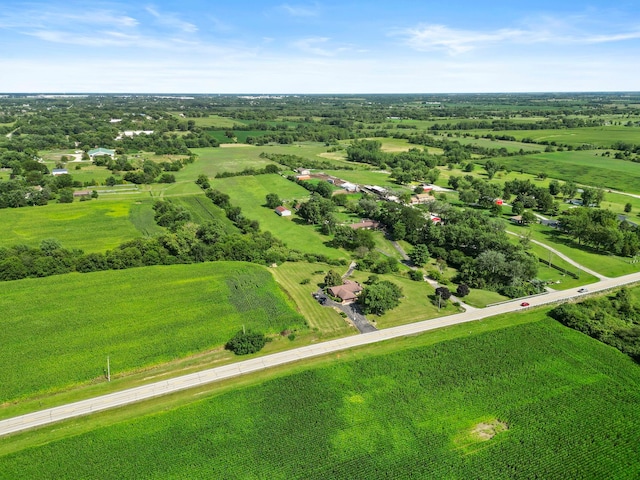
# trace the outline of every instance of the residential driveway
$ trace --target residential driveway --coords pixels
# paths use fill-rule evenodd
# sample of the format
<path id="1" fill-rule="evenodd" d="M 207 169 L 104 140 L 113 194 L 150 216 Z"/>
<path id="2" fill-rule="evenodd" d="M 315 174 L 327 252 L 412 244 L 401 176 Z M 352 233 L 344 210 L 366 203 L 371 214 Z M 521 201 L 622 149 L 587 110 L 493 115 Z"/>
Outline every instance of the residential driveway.
<path id="1" fill-rule="evenodd" d="M 317 298 L 321 305 L 327 307 L 336 308 L 345 313 L 353 325 L 357 328 L 360 333 L 368 333 L 378 330 L 368 321 L 357 303 L 353 303 L 345 305 L 334 301 L 325 294 L 322 290 L 318 290 L 317 294 Z"/>

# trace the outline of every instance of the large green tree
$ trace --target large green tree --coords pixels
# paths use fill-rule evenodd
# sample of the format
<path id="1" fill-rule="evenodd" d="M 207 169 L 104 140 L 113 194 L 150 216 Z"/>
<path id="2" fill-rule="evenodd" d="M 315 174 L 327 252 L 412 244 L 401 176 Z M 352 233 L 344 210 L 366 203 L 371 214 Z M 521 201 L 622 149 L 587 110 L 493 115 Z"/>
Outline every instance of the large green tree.
<path id="1" fill-rule="evenodd" d="M 402 294 L 402 289 L 395 284 L 389 281 L 384 280 L 369 286 L 365 287 L 358 298 L 358 302 L 362 307 L 363 311 L 368 314 L 372 314 L 381 315 L 399 305 Z"/>

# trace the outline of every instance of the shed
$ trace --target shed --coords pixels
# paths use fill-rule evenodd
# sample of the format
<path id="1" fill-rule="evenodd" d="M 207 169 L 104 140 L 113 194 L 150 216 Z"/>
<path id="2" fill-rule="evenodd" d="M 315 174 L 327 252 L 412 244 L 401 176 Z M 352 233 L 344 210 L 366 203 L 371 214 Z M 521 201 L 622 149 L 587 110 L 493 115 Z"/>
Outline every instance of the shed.
<path id="1" fill-rule="evenodd" d="M 274 210 L 277 214 L 284 217 L 285 216 L 291 216 L 292 212 L 290 210 L 283 206 L 279 206 L 274 209 Z"/>

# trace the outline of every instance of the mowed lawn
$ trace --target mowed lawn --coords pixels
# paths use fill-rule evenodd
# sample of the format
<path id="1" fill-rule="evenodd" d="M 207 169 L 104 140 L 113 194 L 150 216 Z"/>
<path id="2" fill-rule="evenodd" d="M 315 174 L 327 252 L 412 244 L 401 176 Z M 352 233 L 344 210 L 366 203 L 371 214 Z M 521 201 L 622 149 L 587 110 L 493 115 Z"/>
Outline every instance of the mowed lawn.
<path id="1" fill-rule="evenodd" d="M 320 263 L 297 262 L 293 263 L 287 262 L 271 270 L 277 281 L 295 302 L 299 309 L 311 328 L 318 330 L 318 334 L 323 337 L 330 337 L 340 335 L 357 333 L 355 329 L 334 309 L 321 306 L 317 300 L 312 297 L 312 293 L 316 292 L 322 283 L 326 274 L 331 268 L 342 275 L 348 267 L 338 267 Z"/>
<path id="2" fill-rule="evenodd" d="M 107 356 L 111 357 L 111 375 L 118 376 L 146 367 L 222 346 L 243 326 L 267 333 L 276 333 L 288 328 L 302 328 L 305 322 L 265 267 L 237 262 L 211 262 L 200 264 L 148 267 L 83 274 L 76 273 L 39 279 L 28 279 L 3 283 L 0 299 L 2 346 L 0 350 L 0 403 L 103 379 Z"/>
<path id="3" fill-rule="evenodd" d="M 13 453 L 0 456 L 4 479 L 59 478 L 222 478 L 331 479 L 445 478 L 456 479 L 639 479 L 640 411 L 640 368 L 626 356 L 586 336 L 566 328 L 536 312 L 517 314 L 517 318 L 491 319 L 341 353 L 260 382 L 270 372 L 263 372 L 250 384 L 227 391 L 213 388 L 183 397 L 185 403 L 164 408 L 160 404 L 153 414 L 119 421 L 116 413 L 101 415 L 98 428 L 87 432 L 89 425 L 76 423 L 83 432 L 65 435 L 64 424 L 49 432 L 33 432 L 5 440 L 5 450 L 12 446 Z M 448 340 L 433 341 L 452 331 L 459 335 Z M 521 324 L 525 317 L 538 317 L 537 321 Z M 487 331 L 497 321 L 502 327 Z"/>
<path id="4" fill-rule="evenodd" d="M 151 204 L 147 201 L 137 204 L 134 198 L 119 200 L 101 197 L 90 201 L 61 204 L 54 203 L 44 206 L 0 209 L 0 222 L 2 229 L 0 236 L 0 246 L 9 246 L 17 244 L 24 244 L 37 247 L 43 239 L 56 239 L 67 249 L 75 248 L 90 252 L 99 252 L 114 248 L 127 241 L 156 230 L 142 210 L 151 211 Z"/>
<path id="5" fill-rule="evenodd" d="M 594 151 L 588 151 L 557 152 L 534 154 L 525 156 L 505 157 L 495 159 L 498 163 L 505 166 L 511 170 L 522 171 L 533 174 L 544 172 L 550 177 L 586 185 L 590 185 L 602 188 L 609 188 L 632 193 L 640 193 L 640 164 L 628 161 L 620 160 L 609 157 L 596 156 Z"/>
<path id="6" fill-rule="evenodd" d="M 262 231 L 269 231 L 276 237 L 284 241 L 288 247 L 307 253 L 323 254 L 331 258 L 346 258 L 347 254 L 343 251 L 329 247 L 324 243 L 331 239 L 319 233 L 316 226 L 308 225 L 294 213 L 291 217 L 281 217 L 265 205 L 267 193 L 277 193 L 280 198 L 289 202 L 305 200 L 309 197 L 309 192 L 302 187 L 278 175 L 240 176 L 211 180 L 211 187 L 230 195 L 232 205 L 241 207 L 243 214 L 248 218 L 258 220 Z M 291 208 L 291 202 L 287 205 Z"/>

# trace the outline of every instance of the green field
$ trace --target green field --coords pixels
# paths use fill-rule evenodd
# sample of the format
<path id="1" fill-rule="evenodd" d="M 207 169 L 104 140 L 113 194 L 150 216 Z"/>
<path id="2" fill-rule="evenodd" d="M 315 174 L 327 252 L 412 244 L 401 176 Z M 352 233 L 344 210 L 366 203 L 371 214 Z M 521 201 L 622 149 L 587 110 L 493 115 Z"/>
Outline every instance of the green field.
<path id="1" fill-rule="evenodd" d="M 57 240 L 67 249 L 75 248 L 90 252 L 100 252 L 111 249 L 128 240 L 156 232 L 158 227 L 148 222 L 148 215 L 152 210 L 152 203 L 148 201 L 136 204 L 132 200 L 126 201 L 101 197 L 95 200 L 65 204 L 54 203 L 46 206 L 34 207 L 0 209 L 0 221 L 4 233 L 0 237 L 0 246 L 9 246 L 17 244 L 25 244 L 31 246 L 38 246 L 42 240 L 52 238 Z"/>
<path id="2" fill-rule="evenodd" d="M 270 333 L 279 332 L 286 328 L 302 328 L 304 321 L 264 267 L 237 262 L 212 262 L 201 264 L 149 267 L 84 274 L 72 274 L 36 279 L 28 279 L 4 283 L 0 306 L 2 313 L 3 347 L 0 351 L 0 403 L 102 379 L 107 356 L 110 356 L 112 375 L 119 376 L 146 367 L 222 346 L 243 326 Z"/>
<path id="3" fill-rule="evenodd" d="M 55 440 L 26 441 L 25 435 L 16 437 L 15 452 L 3 455 L 0 477 L 10 479 L 55 478 L 263 478 L 278 479 L 427 478 L 556 479 L 599 478 L 636 479 L 640 474 L 640 368 L 617 351 L 548 319 L 509 327 L 506 317 L 442 330 L 473 335 L 433 344 L 439 332 L 387 343 L 330 357 L 319 367 L 295 369 L 264 382 L 215 393 L 200 392 L 199 400 L 184 396 L 189 404 L 136 418 L 109 425 L 104 414 L 96 430 L 64 435 L 65 427 L 55 426 Z M 501 321 L 501 329 L 480 333 Z M 532 312 L 527 315 L 543 318 L 543 314 Z M 11 437 L 3 450 L 11 450 Z"/>
<path id="4" fill-rule="evenodd" d="M 312 293 L 318 290 L 320 284 L 323 284 L 324 278 L 329 269 L 333 269 L 342 274 L 348 267 L 335 267 L 320 263 L 297 262 L 293 263 L 287 262 L 273 269 L 272 272 L 278 282 L 294 301 L 311 328 L 316 330 L 323 339 L 339 335 L 356 333 L 355 329 L 333 309 L 322 306 L 312 297 Z M 307 278 L 309 283 L 301 283 Z"/>
<path id="5" fill-rule="evenodd" d="M 262 231 L 269 231 L 276 237 L 284 241 L 288 247 L 309 253 L 323 254 L 331 258 L 346 258 L 346 252 L 329 247 L 324 243 L 331 239 L 322 235 L 317 231 L 315 226 L 308 225 L 294 214 L 290 217 L 280 217 L 271 209 L 264 206 L 267 193 L 277 193 L 281 199 L 291 202 L 295 200 L 304 200 L 309 196 L 309 192 L 302 187 L 278 175 L 271 174 L 254 176 L 241 176 L 210 180 L 212 188 L 220 190 L 231 196 L 232 205 L 241 207 L 243 214 L 248 218 L 258 220 Z"/>
<path id="6" fill-rule="evenodd" d="M 618 160 L 608 157 L 596 156 L 594 151 L 568 151 L 564 152 L 558 152 L 535 154 L 525 156 L 503 157 L 494 160 L 511 170 L 522 171 L 533 174 L 544 172 L 551 178 L 555 178 L 567 181 L 573 181 L 580 184 L 591 185 L 603 188 L 609 188 L 634 193 L 640 193 L 640 164 L 628 161 Z"/>
<path id="7" fill-rule="evenodd" d="M 578 263 L 596 272 L 606 276 L 613 277 L 624 275 L 636 272 L 640 270 L 640 264 L 631 264 L 629 258 L 612 255 L 602 254 L 594 251 L 590 248 L 585 246 L 581 247 L 575 242 L 555 229 L 538 224 L 533 224 L 526 227 L 511 225 L 507 225 L 506 229 L 515 233 L 521 234 L 525 231 L 531 231 L 531 238 L 542 242 L 559 251 Z M 582 273 L 576 272 L 579 273 L 582 280 Z"/>
<path id="8" fill-rule="evenodd" d="M 495 132 L 496 131 L 471 131 L 471 133 L 479 133 L 480 135 L 491 134 L 507 135 L 512 136 L 520 140 L 524 138 L 530 138 L 536 142 L 545 141 L 576 146 L 580 146 L 584 144 L 589 144 L 604 148 L 609 148 L 614 143 L 618 141 L 634 144 L 640 144 L 640 128 L 635 127 L 613 126 L 558 129 L 544 130 L 511 130 Z"/>

